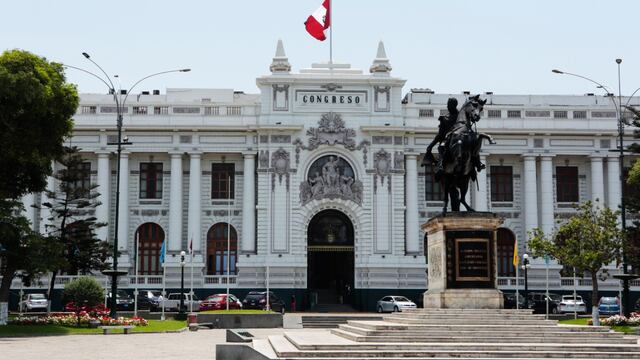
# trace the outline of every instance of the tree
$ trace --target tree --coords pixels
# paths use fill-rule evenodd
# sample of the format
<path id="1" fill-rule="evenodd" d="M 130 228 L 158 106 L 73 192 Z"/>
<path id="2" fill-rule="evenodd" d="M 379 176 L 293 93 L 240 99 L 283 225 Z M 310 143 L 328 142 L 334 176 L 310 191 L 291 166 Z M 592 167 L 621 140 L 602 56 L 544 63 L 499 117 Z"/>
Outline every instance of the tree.
<path id="1" fill-rule="evenodd" d="M 0 302 L 8 302 L 11 284 L 18 271 L 22 271 L 23 281 L 27 281 L 52 268 L 53 264 L 61 250 L 58 244 L 32 230 L 28 219 L 21 215 L 22 203 L 12 200 L 0 199 L 0 259 L 3 265 L 1 269 L 2 281 L 0 285 Z"/>
<path id="2" fill-rule="evenodd" d="M 80 324 L 80 313 L 82 307 L 91 308 L 101 303 L 104 296 L 104 290 L 95 278 L 91 277 L 81 277 L 74 280 L 65 285 L 63 296 L 66 301 L 70 301 L 75 304 L 76 314 L 78 321 L 78 327 Z"/>
<path id="3" fill-rule="evenodd" d="M 42 204 L 43 208 L 48 208 L 51 212 L 50 225 L 47 226 L 47 231 L 51 239 L 57 243 L 62 250 L 58 257 L 52 272 L 48 297 L 51 301 L 57 272 L 63 271 L 69 274 L 85 274 L 90 273 L 94 270 L 103 270 L 108 268 L 107 260 L 111 247 L 104 239 L 98 239 L 95 232 L 96 229 L 106 224 L 97 222 L 94 216 L 95 208 L 101 204 L 97 199 L 100 195 L 96 190 L 98 186 L 90 184 L 90 173 L 76 147 L 65 147 L 63 155 L 58 162 L 64 167 L 53 175 L 59 184 L 57 191 L 46 191 L 49 201 Z"/>
<path id="4" fill-rule="evenodd" d="M 5 169 L 0 179 L 0 199 L 18 199 L 26 193 L 43 191 L 46 186 L 46 177 L 52 173 L 51 162 L 63 155 L 63 140 L 71 134 L 73 124 L 71 118 L 78 106 L 79 100 L 75 86 L 66 82 L 62 65 L 49 62 L 44 58 L 22 50 L 8 50 L 0 55 L 0 143 L 2 147 L 0 154 L 0 169 Z"/>
<path id="5" fill-rule="evenodd" d="M 623 246 L 622 233 L 618 226 L 618 212 L 588 201 L 577 206 L 577 213 L 565 223 L 560 225 L 558 229 L 550 238 L 539 229 L 534 229 L 530 234 L 528 245 L 535 257 L 549 255 L 555 258 L 563 265 L 573 267 L 580 272 L 587 272 L 591 275 L 592 283 L 592 313 L 594 326 L 599 324 L 598 311 L 598 273 L 605 266 L 615 261 L 619 261 L 621 257 L 621 251 Z"/>
<path id="6" fill-rule="evenodd" d="M 0 154 L 0 167 L 3 171 L 0 177 L 0 255 L 2 259 L 2 283 L 0 287 L 0 302 L 8 302 L 10 284 L 18 271 L 22 270 L 31 276 L 47 270 L 58 251 L 57 244 L 48 241 L 31 230 L 27 219 L 19 214 L 22 207 L 15 201 L 26 193 L 42 191 L 46 185 L 46 177 L 51 174 L 51 163 L 63 153 L 63 139 L 70 135 L 73 127 L 71 118 L 77 108 L 79 100 L 75 86 L 67 83 L 61 65 L 48 62 L 45 58 L 20 50 L 4 51 L 0 57 L 0 143 L 2 147 Z"/>
<path id="7" fill-rule="evenodd" d="M 640 218 L 640 189 L 640 173 L 640 158 L 637 158 L 630 170 L 626 179 L 627 184 L 634 190 L 625 192 L 625 204 L 628 212 L 635 215 L 635 219 Z M 629 264 L 633 265 L 637 272 L 640 267 L 640 220 L 635 220 L 632 225 L 627 227 L 627 232 L 626 237 L 627 241 L 625 249 L 625 253 Z M 640 110 L 633 107 L 626 107 L 632 113 L 633 117 L 626 124 L 635 127 L 634 134 L 634 139 L 640 139 Z M 633 153 L 640 154 L 640 143 L 634 141 L 627 149 Z"/>

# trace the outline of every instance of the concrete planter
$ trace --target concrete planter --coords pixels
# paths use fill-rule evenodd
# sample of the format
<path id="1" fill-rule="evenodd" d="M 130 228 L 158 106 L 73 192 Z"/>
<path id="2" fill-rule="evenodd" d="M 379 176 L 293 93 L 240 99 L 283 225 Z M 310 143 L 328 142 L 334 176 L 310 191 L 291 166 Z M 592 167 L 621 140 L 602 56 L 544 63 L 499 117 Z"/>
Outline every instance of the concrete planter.
<path id="1" fill-rule="evenodd" d="M 222 328 L 226 329 L 241 328 L 279 328 L 283 327 L 283 318 L 282 314 L 276 313 L 254 314 L 245 314 L 239 313 L 235 314 L 213 313 L 198 313 L 198 323 L 201 324 L 211 323 L 213 328 Z"/>

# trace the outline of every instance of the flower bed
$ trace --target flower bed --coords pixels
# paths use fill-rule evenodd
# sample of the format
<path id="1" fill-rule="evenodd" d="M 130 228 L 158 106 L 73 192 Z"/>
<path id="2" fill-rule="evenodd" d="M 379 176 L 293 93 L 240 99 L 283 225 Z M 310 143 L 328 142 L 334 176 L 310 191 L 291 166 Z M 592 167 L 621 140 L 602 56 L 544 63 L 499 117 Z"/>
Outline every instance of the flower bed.
<path id="1" fill-rule="evenodd" d="M 66 313 L 62 314 L 54 314 L 56 313 L 45 316 L 21 316 L 9 321 L 9 324 L 16 325 L 49 325 L 72 326 L 78 326 L 78 317 L 74 314 L 70 314 Z M 148 325 L 148 321 L 141 317 L 128 318 L 120 317 L 116 319 L 113 319 L 105 315 L 92 316 L 85 312 L 80 312 L 79 325 L 82 327 L 88 327 L 91 321 L 95 320 L 101 325 L 123 325 L 146 326 Z"/>
<path id="2" fill-rule="evenodd" d="M 600 324 L 606 326 L 640 326 L 640 313 L 632 313 L 630 317 L 628 318 L 624 316 L 616 315 L 609 317 L 610 318 L 601 319 Z M 587 324 L 592 325 L 592 320 L 589 320 Z"/>

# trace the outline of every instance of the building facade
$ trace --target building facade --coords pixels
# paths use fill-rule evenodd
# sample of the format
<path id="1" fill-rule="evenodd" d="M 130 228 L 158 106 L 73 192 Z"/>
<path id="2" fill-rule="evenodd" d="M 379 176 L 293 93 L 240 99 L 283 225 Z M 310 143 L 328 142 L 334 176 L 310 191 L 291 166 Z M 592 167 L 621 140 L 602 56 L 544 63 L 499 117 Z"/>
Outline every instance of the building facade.
<path id="1" fill-rule="evenodd" d="M 193 258 L 186 266 L 187 284 L 193 271 L 194 287 L 200 295 L 216 293 L 229 286 L 235 294 L 268 287 L 288 301 L 295 294 L 299 307 L 342 302 L 369 309 L 380 296 L 395 293 L 419 299 L 426 288 L 425 236 L 419 226 L 442 210 L 442 195 L 431 166 L 421 167 L 424 151 L 438 130 L 438 116 L 446 114 L 447 98 L 456 97 L 461 105 L 469 94 L 438 94 L 426 89 L 414 89 L 403 95 L 404 80 L 391 76 L 392 67 L 381 43 L 368 73 L 343 64 L 316 64 L 294 74 L 280 41 L 268 75 L 257 78 L 259 94 L 247 94 L 229 89 L 168 89 L 164 95 L 157 91 L 131 94 L 124 110 L 124 132 L 132 144 L 123 151 L 118 235 L 119 267 L 129 271 L 120 286 L 131 289 L 135 286 L 158 289 L 162 284 L 163 272 L 159 260 L 161 244 L 166 241 L 166 287 L 179 288 L 181 268 L 179 251 L 193 249 Z M 617 114 L 610 98 L 588 94 L 584 96 L 502 95 L 482 94 L 488 100 L 478 127 L 496 138 L 496 145 L 484 144 L 481 159 L 486 166 L 469 196 L 475 210 L 496 212 L 504 218 L 504 226 L 498 231 L 500 286 L 507 291 L 516 288 L 515 270 L 511 262 L 515 245 L 524 254 L 528 230 L 539 227 L 548 232 L 574 212 L 573 205 L 591 199 L 617 209 L 621 199 L 620 166 L 617 152 Z M 110 226 L 99 229 L 99 237 L 109 241 L 114 238 L 116 166 L 115 147 L 108 144 L 116 140 L 115 107 L 112 95 L 82 94 L 70 144 L 81 148 L 93 183 L 99 184 L 100 200 L 95 216 Z M 36 227 L 45 229 L 47 214 L 28 206 L 46 201 L 44 193 L 25 196 L 28 216 Z M 565 291 L 574 281 L 562 277 L 561 266 L 551 263 L 551 287 Z M 530 275 L 530 287 L 543 286 L 545 262 L 534 258 Z M 617 292 L 617 283 L 609 278 L 601 287 Z M 590 290 L 587 277 L 575 285 Z M 625 168 L 634 160 L 626 157 Z"/>

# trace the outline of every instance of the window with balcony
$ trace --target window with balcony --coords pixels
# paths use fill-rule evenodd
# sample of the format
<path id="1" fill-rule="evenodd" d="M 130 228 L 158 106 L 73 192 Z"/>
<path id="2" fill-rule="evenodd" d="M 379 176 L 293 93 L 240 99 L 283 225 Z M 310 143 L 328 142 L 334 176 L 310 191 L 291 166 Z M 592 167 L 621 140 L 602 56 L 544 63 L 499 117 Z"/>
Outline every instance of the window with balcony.
<path id="1" fill-rule="evenodd" d="M 211 199 L 234 199 L 235 164 L 221 163 L 214 163 L 212 166 L 212 184 Z"/>
<path id="2" fill-rule="evenodd" d="M 140 199 L 162 199 L 163 170 L 163 163 L 157 163 L 149 162 L 147 163 L 140 163 Z"/>
<path id="3" fill-rule="evenodd" d="M 572 166 L 558 166 L 556 169 L 556 184 L 557 202 L 579 202 L 579 182 L 578 167 Z"/>
<path id="4" fill-rule="evenodd" d="M 510 166 L 491 166 L 490 169 L 491 193 L 491 200 L 494 202 L 513 202 L 513 168 Z"/>

